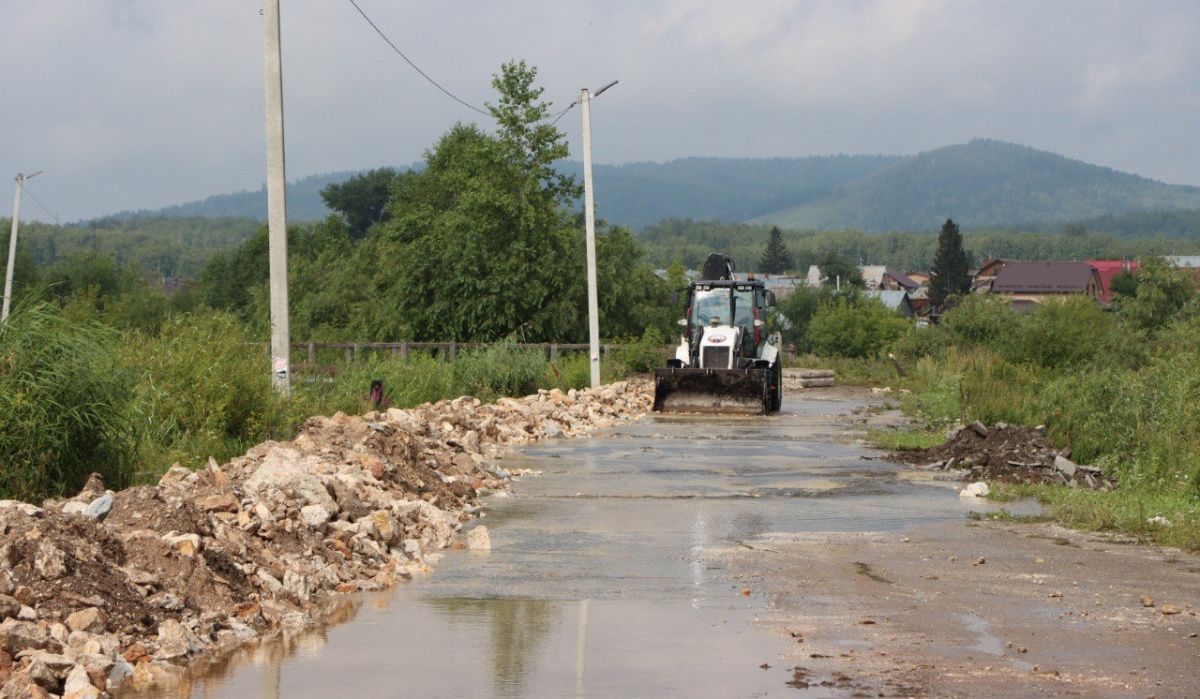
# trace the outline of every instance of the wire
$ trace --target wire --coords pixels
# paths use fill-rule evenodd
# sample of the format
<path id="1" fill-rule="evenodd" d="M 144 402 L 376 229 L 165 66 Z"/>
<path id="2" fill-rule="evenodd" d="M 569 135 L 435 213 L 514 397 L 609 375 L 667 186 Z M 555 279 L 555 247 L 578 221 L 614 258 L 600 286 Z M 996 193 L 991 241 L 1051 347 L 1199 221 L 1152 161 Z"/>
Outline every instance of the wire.
<path id="1" fill-rule="evenodd" d="M 549 125 L 552 126 L 556 125 L 560 119 L 578 103 L 578 101 L 570 103 L 567 107 L 562 110 L 551 120 Z"/>
<path id="2" fill-rule="evenodd" d="M 351 4 L 371 27 L 404 61 L 431 84 L 446 95 L 468 108 L 483 115 L 491 117 L 491 113 L 472 104 L 460 98 L 432 78 L 403 53 L 371 19 L 354 0 L 348 0 Z"/>
<path id="3" fill-rule="evenodd" d="M 56 225 L 60 225 L 59 217 L 53 212 L 48 209 L 29 189 L 27 184 L 24 184 L 22 188 L 23 193 L 29 196 L 42 211 L 50 216 L 54 221 Z"/>

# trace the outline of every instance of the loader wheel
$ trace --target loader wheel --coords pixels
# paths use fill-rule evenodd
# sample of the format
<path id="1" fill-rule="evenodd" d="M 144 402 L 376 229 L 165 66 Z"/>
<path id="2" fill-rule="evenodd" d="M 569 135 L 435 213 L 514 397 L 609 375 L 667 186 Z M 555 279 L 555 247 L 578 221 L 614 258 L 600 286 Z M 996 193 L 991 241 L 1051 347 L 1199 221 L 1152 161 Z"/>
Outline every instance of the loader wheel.
<path id="1" fill-rule="evenodd" d="M 783 396 L 782 371 L 782 362 L 777 360 L 772 368 L 771 377 L 771 382 L 774 384 L 770 395 L 770 412 L 778 412 L 781 408 Z"/>

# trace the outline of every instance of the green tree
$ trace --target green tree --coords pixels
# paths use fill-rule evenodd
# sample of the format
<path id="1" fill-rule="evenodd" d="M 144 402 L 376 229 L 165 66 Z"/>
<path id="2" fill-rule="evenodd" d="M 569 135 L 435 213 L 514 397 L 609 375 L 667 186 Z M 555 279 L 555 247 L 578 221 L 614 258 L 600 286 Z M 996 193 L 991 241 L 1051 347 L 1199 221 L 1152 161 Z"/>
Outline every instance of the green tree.
<path id="1" fill-rule="evenodd" d="M 793 261 L 782 239 L 782 234 L 778 227 L 773 226 L 769 233 L 769 240 L 760 261 L 760 271 L 770 274 L 781 274 L 792 267 Z"/>
<path id="2" fill-rule="evenodd" d="M 377 301 L 404 319 L 415 340 L 491 341 L 514 334 L 525 340 L 562 339 L 580 324 L 580 310 L 572 289 L 581 275 L 575 263 L 579 240 L 566 207 L 580 192 L 573 179 L 554 171 L 553 163 L 568 156 L 565 135 L 547 122 L 550 105 L 540 99 L 542 89 L 534 86 L 537 71 L 522 62 L 505 63 L 492 82 L 500 97 L 489 109 L 499 125 L 493 136 L 475 126 L 457 125 L 426 153 L 426 169 L 398 182 L 390 207 L 392 217 L 383 234 L 389 243 L 380 247 L 380 270 L 376 275 Z"/>
<path id="3" fill-rule="evenodd" d="M 947 219 L 938 237 L 937 248 L 931 270 L 931 279 L 929 295 L 931 303 L 936 306 L 942 305 L 948 297 L 964 293 L 970 289 L 969 268 L 969 260 L 962 244 L 963 240 L 958 225 L 951 219 Z"/>
<path id="4" fill-rule="evenodd" d="M 1137 275 L 1136 296 L 1119 299 L 1121 320 L 1137 329 L 1152 333 L 1165 326 L 1191 301 L 1195 299 L 1197 291 L 1195 283 L 1189 276 L 1174 269 L 1161 257 L 1151 257 L 1142 260 Z"/>
<path id="5" fill-rule="evenodd" d="M 348 226 L 350 240 L 355 241 L 361 239 L 373 225 L 388 220 L 388 204 L 395 181 L 404 176 L 398 173 L 392 168 L 378 168 L 353 177 L 342 183 L 328 184 L 320 193 L 322 199 L 329 208 L 342 216 Z"/>
<path id="6" fill-rule="evenodd" d="M 794 347 L 797 352 L 804 353 L 811 351 L 812 347 L 808 335 L 808 326 L 813 316 L 821 305 L 828 303 L 833 297 L 833 289 L 825 284 L 819 287 L 798 287 L 790 294 L 779 301 L 778 311 L 787 321 L 783 326 L 782 336 L 785 343 Z"/>
<path id="7" fill-rule="evenodd" d="M 834 252 L 827 252 L 817 264 L 824 279 L 824 284 L 832 286 L 863 288 L 865 284 L 861 273 L 861 269 L 850 260 Z"/>
<path id="8" fill-rule="evenodd" d="M 910 322 L 885 306 L 879 300 L 856 295 L 842 296 L 829 303 L 822 304 L 813 315 L 809 324 L 807 334 L 814 352 L 821 356 L 873 357 L 885 352 L 903 336 L 910 326 Z"/>

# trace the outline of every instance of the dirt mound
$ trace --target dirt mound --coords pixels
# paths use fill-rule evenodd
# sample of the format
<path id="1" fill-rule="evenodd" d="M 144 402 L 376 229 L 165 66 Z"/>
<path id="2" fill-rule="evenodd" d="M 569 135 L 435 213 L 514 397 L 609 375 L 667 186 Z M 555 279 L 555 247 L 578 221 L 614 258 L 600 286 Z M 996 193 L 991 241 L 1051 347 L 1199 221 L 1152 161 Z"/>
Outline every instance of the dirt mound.
<path id="1" fill-rule="evenodd" d="M 998 423 L 990 427 L 977 422 L 951 433 L 946 443 L 929 449 L 899 452 L 889 455 L 893 460 L 920 465 L 924 468 L 957 472 L 963 480 L 991 480 L 1004 482 L 1034 484 L 1060 484 L 1089 489 L 1108 490 L 1115 486 L 1114 480 L 1103 475 L 1100 469 L 1070 461 L 1070 449 L 1057 449 L 1047 440 L 1044 427 L 1031 428 Z"/>
<path id="2" fill-rule="evenodd" d="M 503 487 L 511 474 L 488 463 L 507 448 L 545 438 L 580 435 L 644 413 L 653 403 L 649 382 L 633 380 L 585 391 L 542 391 L 533 396 L 487 404 L 468 397 L 402 410 L 354 416 L 313 417 L 291 443 L 265 442 L 223 465 L 211 460 L 200 472 L 174 466 L 157 483 L 113 493 L 95 476 L 75 498 L 36 505 L 0 500 L 0 696 L 99 697 L 128 681 L 135 689 L 168 684 L 179 679 L 189 658 L 203 651 L 234 647 L 280 628 L 295 628 L 315 622 L 334 594 L 383 588 L 427 571 L 477 510 L 479 496 Z"/>

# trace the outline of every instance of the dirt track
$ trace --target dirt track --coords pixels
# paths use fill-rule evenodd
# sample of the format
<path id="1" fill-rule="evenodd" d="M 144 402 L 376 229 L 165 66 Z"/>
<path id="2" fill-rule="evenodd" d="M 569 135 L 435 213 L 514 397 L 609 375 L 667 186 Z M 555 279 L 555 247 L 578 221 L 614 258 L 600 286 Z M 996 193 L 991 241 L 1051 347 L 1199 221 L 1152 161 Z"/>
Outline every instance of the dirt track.
<path id="1" fill-rule="evenodd" d="M 864 694 L 1006 696 L 1070 694 L 1088 696 L 1200 696 L 1200 557 L 1134 543 L 1115 537 L 1070 531 L 1056 525 L 963 520 L 889 532 L 766 533 L 724 553 L 740 584 L 765 598 L 769 611 L 766 622 L 772 632 L 796 642 L 787 659 L 796 669 L 795 686 Z"/>

